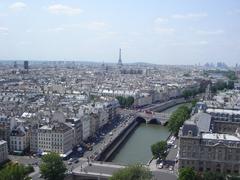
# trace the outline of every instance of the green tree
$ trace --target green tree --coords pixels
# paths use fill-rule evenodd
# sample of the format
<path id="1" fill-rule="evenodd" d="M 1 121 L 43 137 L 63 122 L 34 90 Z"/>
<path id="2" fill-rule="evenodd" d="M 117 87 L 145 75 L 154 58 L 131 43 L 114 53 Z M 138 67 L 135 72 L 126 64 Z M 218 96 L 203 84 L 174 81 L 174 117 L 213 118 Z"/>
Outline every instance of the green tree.
<path id="1" fill-rule="evenodd" d="M 200 82 L 199 89 L 199 93 L 204 93 L 205 92 L 208 85 L 212 83 L 211 80 L 201 80 Z"/>
<path id="2" fill-rule="evenodd" d="M 189 119 L 191 111 L 190 110 L 187 106 L 180 106 L 177 110 L 172 113 L 168 122 L 168 126 L 169 130 L 170 131 L 176 135 L 178 134 L 179 129 L 183 124 L 185 120 Z"/>
<path id="3" fill-rule="evenodd" d="M 113 175 L 110 179 L 111 180 L 150 180 L 152 177 L 153 176 L 151 172 L 148 168 L 146 168 L 139 164 L 135 164 L 137 165 L 131 165 L 127 167 L 122 169 L 115 173 Z"/>
<path id="4" fill-rule="evenodd" d="M 227 84 L 227 88 L 230 89 L 234 89 L 234 81 L 230 80 L 229 80 Z"/>
<path id="5" fill-rule="evenodd" d="M 203 174 L 203 178 L 201 179 L 206 180 L 217 180 L 215 179 L 220 180 L 225 180 L 225 175 L 221 173 L 211 172 L 204 172 Z"/>
<path id="6" fill-rule="evenodd" d="M 118 101 L 121 107 L 123 107 L 125 103 L 124 101 L 124 97 L 120 96 L 117 96 L 116 98 Z"/>
<path id="7" fill-rule="evenodd" d="M 45 179 L 52 180 L 63 180 L 64 178 L 65 173 L 67 169 L 66 168 L 62 160 L 58 154 L 53 152 L 43 156 L 41 165 L 40 166 L 40 170 L 42 175 Z"/>
<path id="8" fill-rule="evenodd" d="M 0 172 L 0 180 L 29 180 L 30 178 L 29 176 L 28 178 L 28 174 L 32 171 L 29 171 L 28 166 L 27 168 L 24 166 L 20 164 L 15 164 L 9 163 L 8 165 L 3 168 Z"/>
<path id="9" fill-rule="evenodd" d="M 167 155 L 167 142 L 165 141 L 161 141 L 159 142 L 158 142 L 152 145 L 151 148 L 152 154 L 156 160 L 156 158 L 161 158 L 161 159 L 165 160 L 165 159 Z"/>
<path id="10" fill-rule="evenodd" d="M 190 73 L 184 73 L 183 76 L 188 77 L 190 77 Z"/>
<path id="11" fill-rule="evenodd" d="M 184 90 L 183 93 L 183 97 L 186 99 L 192 96 L 192 91 L 188 90 Z"/>
<path id="12" fill-rule="evenodd" d="M 121 107 L 126 108 L 127 107 L 131 107 L 134 102 L 134 97 L 130 96 L 126 97 L 121 96 L 117 96 L 116 98 L 118 101 Z"/>
<path id="13" fill-rule="evenodd" d="M 191 102 L 191 106 L 194 107 L 195 107 L 198 101 L 196 100 L 198 99 L 193 99 Z"/>
<path id="14" fill-rule="evenodd" d="M 177 179 L 182 180 L 196 180 L 197 176 L 195 172 L 192 168 L 187 168 L 189 167 L 180 169 L 179 174 L 179 178 Z"/>
<path id="15" fill-rule="evenodd" d="M 130 96 L 129 95 L 126 99 L 126 105 L 127 107 L 131 107 L 134 102 L 134 97 Z"/>
<path id="16" fill-rule="evenodd" d="M 237 77 L 234 71 L 228 71 L 225 73 L 226 77 L 230 78 L 228 79 L 230 80 L 237 80 Z"/>

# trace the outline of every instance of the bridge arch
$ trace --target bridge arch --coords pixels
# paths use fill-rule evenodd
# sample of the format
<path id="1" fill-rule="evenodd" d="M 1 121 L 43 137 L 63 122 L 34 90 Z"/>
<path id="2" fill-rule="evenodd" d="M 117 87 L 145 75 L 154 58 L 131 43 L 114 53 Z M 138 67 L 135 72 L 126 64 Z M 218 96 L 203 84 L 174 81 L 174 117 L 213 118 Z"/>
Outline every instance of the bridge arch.
<path id="1" fill-rule="evenodd" d="M 161 122 L 159 121 L 157 120 L 159 119 L 153 118 L 151 119 L 149 119 L 151 120 L 147 122 L 150 124 L 160 124 L 161 126 Z"/>
<path id="2" fill-rule="evenodd" d="M 156 124 L 160 124 L 161 126 L 161 122 L 160 121 L 159 122 L 157 118 L 153 118 L 149 120 L 141 116 L 138 116 L 134 119 L 138 122 L 141 123 Z"/>
<path id="3" fill-rule="evenodd" d="M 138 122 L 141 123 L 146 123 L 148 121 L 146 119 L 140 116 L 138 116 L 134 119 Z"/>

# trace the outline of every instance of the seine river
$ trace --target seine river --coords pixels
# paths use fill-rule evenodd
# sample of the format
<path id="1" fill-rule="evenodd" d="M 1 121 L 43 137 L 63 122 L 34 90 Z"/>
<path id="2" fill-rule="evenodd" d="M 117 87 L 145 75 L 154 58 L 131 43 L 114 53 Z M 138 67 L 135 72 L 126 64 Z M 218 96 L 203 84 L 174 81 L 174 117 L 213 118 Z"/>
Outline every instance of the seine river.
<path id="1" fill-rule="evenodd" d="M 121 147 L 114 157 L 113 156 L 112 162 L 119 164 L 125 164 L 142 163 L 146 164 L 151 158 L 152 156 L 150 147 L 152 144 L 157 142 L 161 140 L 166 140 L 170 133 L 166 127 L 160 125 L 154 124 L 149 124 L 141 123 L 135 130 Z M 183 104 L 177 105 L 162 112 L 170 113 L 176 110 L 176 109 Z"/>

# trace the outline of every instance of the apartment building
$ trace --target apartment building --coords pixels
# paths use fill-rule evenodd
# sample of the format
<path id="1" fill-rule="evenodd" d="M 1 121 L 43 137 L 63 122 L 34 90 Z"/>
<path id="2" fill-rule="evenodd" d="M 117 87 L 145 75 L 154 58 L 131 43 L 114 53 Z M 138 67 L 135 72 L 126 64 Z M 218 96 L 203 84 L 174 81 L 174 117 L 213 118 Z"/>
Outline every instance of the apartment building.
<path id="1" fill-rule="evenodd" d="M 71 152 L 74 144 L 74 132 L 73 128 L 70 127 L 64 123 L 54 123 L 50 125 L 45 125 L 39 128 L 38 133 L 38 151 L 43 152 L 54 152 L 58 153 L 63 156 L 64 156 Z"/>
<path id="2" fill-rule="evenodd" d="M 80 118 L 82 122 L 82 138 L 83 140 L 87 140 L 88 138 L 89 136 L 90 138 L 91 132 L 91 125 L 90 116 L 88 115 L 82 115 L 84 116 L 80 116 L 82 117 Z"/>
<path id="3" fill-rule="evenodd" d="M 179 148 L 179 168 L 190 167 L 197 171 L 209 171 L 225 173 L 240 173 L 240 127 L 234 134 L 212 133 L 212 127 L 214 130 L 214 124 L 212 120 L 210 115 L 205 113 L 199 113 L 195 115 L 189 120 L 187 122 L 186 120 L 179 132 L 179 139 L 180 143 Z"/>
<path id="4" fill-rule="evenodd" d="M 73 128 L 74 132 L 74 145 L 79 145 L 82 141 L 83 140 L 82 135 L 82 121 L 78 118 L 67 118 L 66 120 L 66 124 Z"/>
<path id="5" fill-rule="evenodd" d="M 17 125 L 19 126 L 14 127 L 11 132 L 10 135 L 10 141 L 9 139 L 10 147 L 10 152 L 19 153 L 23 153 L 26 149 L 27 151 L 30 145 L 30 141 L 28 129 L 22 125 Z"/>
<path id="6" fill-rule="evenodd" d="M 214 123 L 214 127 L 213 131 L 215 132 L 222 133 L 234 134 L 236 131 L 239 126 L 240 128 L 240 112 L 239 110 L 221 109 L 215 109 L 209 108 L 205 111 L 210 114 Z"/>
<path id="7" fill-rule="evenodd" d="M 0 140 L 0 164 L 4 163 L 7 159 L 8 161 L 8 146 L 6 141 L 2 140 Z"/>
<path id="8" fill-rule="evenodd" d="M 35 153 L 38 151 L 38 126 L 40 125 L 36 124 L 32 123 L 34 124 L 29 125 L 29 130 L 30 146 L 30 152 Z"/>
<path id="9" fill-rule="evenodd" d="M 11 130 L 15 124 L 14 125 L 14 120 L 6 116 L 0 116 L 0 139 L 4 140 L 8 142 L 9 142 L 9 141 Z"/>

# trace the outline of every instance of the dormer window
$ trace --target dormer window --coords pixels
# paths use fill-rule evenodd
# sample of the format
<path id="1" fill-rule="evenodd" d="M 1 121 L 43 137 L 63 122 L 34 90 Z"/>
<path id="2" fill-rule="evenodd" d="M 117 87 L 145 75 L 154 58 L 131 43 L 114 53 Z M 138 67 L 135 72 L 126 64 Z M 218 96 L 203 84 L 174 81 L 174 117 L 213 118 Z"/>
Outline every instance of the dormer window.
<path id="1" fill-rule="evenodd" d="M 190 129 L 188 132 L 188 136 L 192 136 L 192 131 Z"/>

